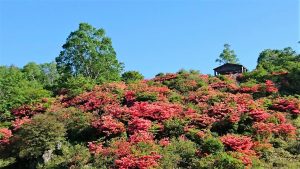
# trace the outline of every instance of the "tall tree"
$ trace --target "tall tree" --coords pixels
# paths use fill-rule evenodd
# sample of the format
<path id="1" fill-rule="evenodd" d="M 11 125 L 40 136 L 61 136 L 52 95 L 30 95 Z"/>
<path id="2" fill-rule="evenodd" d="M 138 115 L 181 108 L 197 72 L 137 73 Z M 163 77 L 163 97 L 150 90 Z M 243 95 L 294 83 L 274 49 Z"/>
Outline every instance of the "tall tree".
<path id="1" fill-rule="evenodd" d="M 41 69 L 43 73 L 42 83 L 45 85 L 43 86 L 50 87 L 54 86 L 59 78 L 59 74 L 56 67 L 56 63 L 55 62 L 51 62 L 49 63 L 45 63 L 40 65 Z"/>
<path id="2" fill-rule="evenodd" d="M 221 63 L 219 64 L 230 63 L 238 63 L 239 60 L 238 59 L 233 49 L 232 51 L 230 48 L 230 45 L 228 44 L 224 44 L 224 48 L 218 59 L 217 59 L 214 61 Z"/>
<path id="3" fill-rule="evenodd" d="M 34 62 L 30 62 L 28 63 L 24 66 L 22 70 L 25 74 L 25 75 L 28 80 L 36 80 L 40 81 L 42 77 L 42 71 L 40 65 L 39 65 Z"/>
<path id="4" fill-rule="evenodd" d="M 44 97 L 48 97 L 50 96 L 50 92 L 44 89 L 43 88 L 42 84 L 40 84 L 37 80 L 33 80 L 29 81 L 25 74 L 18 68 L 14 66 L 6 67 L 8 66 L 0 66 L 0 122 L 5 119 L 10 117 L 10 110 L 17 107 L 22 105 L 23 104 L 29 104 L 36 101 Z"/>
<path id="5" fill-rule="evenodd" d="M 107 81 L 112 81 L 120 79 L 120 74 L 123 69 L 123 64 L 118 61 L 116 57 L 116 52 L 112 46 L 112 42 L 110 38 L 105 35 L 104 29 L 97 29 L 86 23 L 79 23 L 79 29 L 71 33 L 68 37 L 66 42 L 63 46 L 63 49 L 60 54 L 56 59 L 58 71 L 64 79 L 66 77 L 82 75 L 90 78 L 95 79 L 100 82 Z"/>

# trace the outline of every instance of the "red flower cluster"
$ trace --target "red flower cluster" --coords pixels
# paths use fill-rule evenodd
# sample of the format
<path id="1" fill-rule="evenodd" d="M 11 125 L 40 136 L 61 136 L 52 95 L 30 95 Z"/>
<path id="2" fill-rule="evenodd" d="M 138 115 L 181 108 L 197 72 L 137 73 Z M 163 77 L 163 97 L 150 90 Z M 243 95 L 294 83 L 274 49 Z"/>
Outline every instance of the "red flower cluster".
<path id="1" fill-rule="evenodd" d="M 272 105 L 271 109 L 272 108 L 276 110 L 286 112 L 290 112 L 291 114 L 298 115 L 300 114 L 300 105 L 299 100 L 293 99 L 279 99 Z"/>
<path id="2" fill-rule="evenodd" d="M 162 82 L 177 78 L 177 74 L 172 74 L 171 73 L 161 76 L 155 77 L 153 80 L 155 81 Z"/>
<path id="3" fill-rule="evenodd" d="M 214 118 L 219 121 L 222 120 L 223 120 L 227 117 L 229 117 L 229 119 L 231 122 L 235 122 L 239 121 L 240 115 L 241 112 L 239 112 L 233 107 L 231 107 L 224 103 L 218 103 L 213 106 L 208 110 L 208 114 L 209 116 Z"/>
<path id="4" fill-rule="evenodd" d="M 154 153 L 150 155 L 146 155 L 139 157 L 135 157 L 131 155 L 123 157 L 122 158 L 115 161 L 116 165 L 119 169 L 135 169 L 133 168 L 140 169 L 147 169 L 159 166 L 157 161 L 162 157 L 159 155 Z"/>
<path id="5" fill-rule="evenodd" d="M 88 147 L 91 154 L 97 154 L 95 155 L 99 154 L 102 154 L 104 149 L 103 150 L 103 145 L 100 143 L 98 143 L 94 141 L 92 142 L 88 142 Z"/>
<path id="6" fill-rule="evenodd" d="M 31 119 L 30 119 L 26 116 L 27 117 L 19 118 L 18 118 L 12 122 L 13 130 L 15 131 L 19 129 L 24 123 L 27 123 L 31 121 Z"/>
<path id="7" fill-rule="evenodd" d="M 239 89 L 239 92 L 244 93 L 257 93 L 259 91 L 260 85 L 256 84 L 258 85 L 251 86 L 253 87 L 244 86 Z"/>
<path id="8" fill-rule="evenodd" d="M 267 137 L 271 136 L 274 130 L 275 124 L 273 123 L 269 123 L 258 122 L 254 123 L 252 127 L 256 132 L 256 133 L 261 135 Z"/>
<path id="9" fill-rule="evenodd" d="M 266 80 L 265 84 L 266 88 L 266 92 L 269 93 L 277 93 L 278 91 L 278 90 L 275 85 L 271 80 Z"/>
<path id="10" fill-rule="evenodd" d="M 153 138 L 154 139 L 153 135 L 151 133 L 143 131 L 138 131 L 140 132 L 135 132 L 134 134 L 130 136 L 130 140 L 129 138 L 130 143 L 136 143 L 143 142 L 152 143 L 154 142 Z"/>
<path id="11" fill-rule="evenodd" d="M 24 105 L 18 108 L 12 110 L 12 113 L 17 117 L 23 117 L 28 116 L 30 117 L 34 115 L 35 114 L 41 113 L 45 112 L 47 108 L 45 107 L 40 103 L 39 104 L 31 105 Z"/>
<path id="12" fill-rule="evenodd" d="M 135 93 L 136 92 L 131 91 L 127 91 L 125 94 L 125 99 L 127 103 L 127 105 L 132 105 L 136 98 Z"/>
<path id="13" fill-rule="evenodd" d="M 1 128 L 0 131 L 0 145 L 8 144 L 9 142 L 9 138 L 12 137 L 12 131 L 6 128 Z"/>
<path id="14" fill-rule="evenodd" d="M 253 128 L 255 129 L 256 133 L 261 135 L 267 137 L 271 136 L 272 134 L 281 135 L 285 137 L 286 136 L 294 137 L 296 133 L 296 127 L 295 127 L 291 124 L 287 123 L 279 124 L 270 123 L 256 122 L 258 123 L 254 123 Z"/>
<path id="15" fill-rule="evenodd" d="M 152 123 L 150 120 L 146 120 L 141 118 L 137 118 L 137 117 L 128 122 L 128 129 L 130 133 L 132 133 L 142 131 L 149 131 L 147 130 L 151 127 Z"/>
<path id="16" fill-rule="evenodd" d="M 241 136 L 230 134 L 226 134 L 228 135 L 223 136 L 220 138 L 223 143 L 228 149 L 228 150 L 232 150 L 235 151 L 249 155 L 253 155 L 254 153 L 253 149 L 252 151 L 253 143 L 250 137 L 245 136 Z"/>
<path id="17" fill-rule="evenodd" d="M 93 91 L 84 93 L 79 95 L 67 102 L 66 101 L 66 106 L 74 106 L 78 107 L 83 111 L 92 111 L 102 109 L 105 105 L 112 104 L 118 101 L 117 100 L 117 96 L 111 93 L 101 91 L 99 88 L 95 88 Z"/>
<path id="18" fill-rule="evenodd" d="M 163 146 L 164 147 L 170 145 L 170 141 L 169 138 L 164 138 L 159 141 L 159 145 Z"/>
<path id="19" fill-rule="evenodd" d="M 158 102 L 151 103 L 147 102 L 136 102 L 133 106 L 129 108 L 129 113 L 130 113 L 132 117 L 142 117 L 146 119 L 153 120 L 158 120 L 160 121 L 172 118 L 173 117 L 179 116 L 182 111 L 183 111 L 181 106 L 180 105 L 168 103 Z"/>
<path id="20" fill-rule="evenodd" d="M 97 120 L 93 122 L 92 121 L 92 126 L 98 130 L 100 132 L 104 133 L 109 136 L 110 135 L 117 134 L 121 134 L 119 133 L 125 132 L 125 127 L 123 123 L 118 121 L 119 120 L 114 119 L 111 115 L 104 115 L 106 116 L 102 116 L 101 119 Z"/>
<path id="21" fill-rule="evenodd" d="M 254 109 L 249 112 L 249 116 L 253 118 L 254 121 L 258 122 L 263 121 L 270 117 L 270 114 L 264 111 L 265 110 L 258 109 Z"/>

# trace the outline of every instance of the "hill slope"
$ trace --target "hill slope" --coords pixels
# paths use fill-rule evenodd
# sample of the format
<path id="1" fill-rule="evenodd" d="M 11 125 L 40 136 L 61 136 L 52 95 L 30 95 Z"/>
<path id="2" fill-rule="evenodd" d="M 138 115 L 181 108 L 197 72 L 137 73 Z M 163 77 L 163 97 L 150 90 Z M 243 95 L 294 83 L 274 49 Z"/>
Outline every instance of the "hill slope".
<path id="1" fill-rule="evenodd" d="M 276 86 L 272 81 L 268 80 L 261 84 L 249 83 L 241 84 L 232 77 L 228 76 L 213 77 L 195 72 L 181 72 L 174 74 L 159 75 L 153 79 L 126 84 L 122 82 L 104 84 L 74 97 L 68 97 L 64 95 L 54 98 L 43 99 L 40 103 L 31 105 L 24 105 L 12 111 L 15 117 L 10 128 L 0 128 L 1 165 L 10 168 L 118 168 L 124 169 L 135 168 L 242 168 L 300 168 L 299 141 L 300 117 L 300 102 L 298 97 L 281 97 Z"/>

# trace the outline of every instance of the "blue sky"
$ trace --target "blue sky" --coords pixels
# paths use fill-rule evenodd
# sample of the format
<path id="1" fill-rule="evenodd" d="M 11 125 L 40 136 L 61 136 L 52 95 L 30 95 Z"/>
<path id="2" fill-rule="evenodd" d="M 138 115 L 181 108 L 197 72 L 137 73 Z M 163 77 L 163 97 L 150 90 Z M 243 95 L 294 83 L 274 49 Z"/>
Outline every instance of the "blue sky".
<path id="1" fill-rule="evenodd" d="M 268 48 L 275 48 L 280 49 L 290 46 L 299 52 L 300 47 L 299 26 L 299 0 L 178 0 L 97 0 L 35 0 L 0 0 L 0 65 L 9 65 L 13 64 L 21 67 L 31 60 L 40 63 L 53 61 L 60 52 L 65 41 L 70 32 L 76 30 L 80 22 L 86 22 L 98 28 L 102 27 L 111 38 L 119 60 L 125 63 L 125 70 L 137 70 L 149 78 L 160 72 L 175 72 L 182 68 L 199 70 L 203 73 L 213 73 L 212 69 L 218 65 L 215 60 L 223 49 L 223 43 L 229 43 L 238 55 L 240 62 L 250 69 L 255 68 L 257 57 L 261 51 Z"/>

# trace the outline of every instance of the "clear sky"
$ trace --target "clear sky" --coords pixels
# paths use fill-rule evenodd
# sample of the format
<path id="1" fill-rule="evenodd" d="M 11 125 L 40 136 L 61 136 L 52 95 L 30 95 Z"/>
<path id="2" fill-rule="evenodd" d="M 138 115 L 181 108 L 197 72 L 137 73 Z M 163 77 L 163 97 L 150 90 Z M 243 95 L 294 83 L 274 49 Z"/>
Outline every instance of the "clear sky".
<path id="1" fill-rule="evenodd" d="M 160 72 L 175 72 L 182 68 L 199 70 L 203 73 L 213 73 L 212 69 L 218 65 L 215 60 L 223 49 L 223 43 L 229 43 L 239 57 L 241 63 L 250 69 L 255 68 L 257 57 L 261 51 L 268 48 L 279 49 L 290 46 L 299 52 L 300 47 L 299 26 L 299 0 L 174 0 L 72 0 L 0 0 L 0 65 L 9 65 L 13 64 L 21 67 L 31 60 L 40 63 L 53 61 L 59 54 L 66 39 L 70 32 L 76 30 L 80 22 L 86 22 L 98 28 L 102 27 L 111 38 L 119 60 L 125 63 L 125 70 L 137 70 L 149 78 Z"/>

